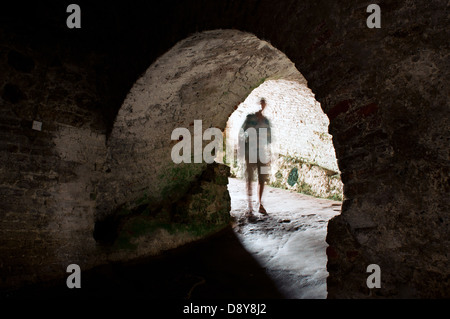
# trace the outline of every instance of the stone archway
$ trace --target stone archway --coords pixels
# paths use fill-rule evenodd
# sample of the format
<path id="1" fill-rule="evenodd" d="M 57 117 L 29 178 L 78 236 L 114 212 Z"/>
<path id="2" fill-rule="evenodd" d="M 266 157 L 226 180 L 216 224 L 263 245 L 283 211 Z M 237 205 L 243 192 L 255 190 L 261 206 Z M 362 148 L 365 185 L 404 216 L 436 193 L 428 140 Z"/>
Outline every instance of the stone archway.
<path id="1" fill-rule="evenodd" d="M 103 211 L 110 212 L 114 207 L 114 202 L 119 204 L 133 201 L 147 193 L 154 201 L 159 201 L 171 188 L 176 189 L 179 183 L 189 183 L 197 174 L 190 175 L 191 179 L 177 180 L 177 185 L 160 173 L 170 170 L 173 164 L 169 154 L 174 142 L 170 139 L 172 130 L 178 127 L 187 127 L 193 132 L 193 120 L 203 120 L 203 128 L 214 127 L 224 129 L 228 118 L 238 104 L 242 102 L 252 90 L 266 79 L 289 79 L 294 80 L 300 76 L 294 65 L 286 56 L 269 44 L 248 33 L 232 30 L 217 30 L 196 34 L 180 42 L 155 62 L 136 83 L 131 90 L 118 113 L 113 129 L 108 141 L 108 158 L 106 164 L 114 177 L 113 179 L 106 178 L 105 186 L 107 194 L 99 194 L 98 204 L 100 217 Z"/>
<path id="2" fill-rule="evenodd" d="M 206 164 L 173 164 L 170 154 L 175 142 L 171 140 L 171 134 L 174 129 L 180 127 L 187 127 L 194 137 L 194 121 L 201 120 L 204 129 L 214 127 L 224 130 L 229 116 L 251 91 L 267 79 L 281 79 L 304 81 L 292 62 L 282 53 L 266 42 L 249 33 L 233 30 L 217 30 L 199 33 L 181 41 L 152 64 L 133 86 L 119 111 L 107 143 L 107 155 L 104 178 L 99 187 L 102 191 L 97 194 L 96 238 L 101 240 L 112 232 L 117 236 L 116 226 L 120 223 L 115 216 L 126 214 L 138 206 L 145 204 L 161 210 L 161 206 L 181 199 L 206 168 Z M 189 236 L 182 238 L 178 235 L 171 239 L 166 239 L 167 245 L 154 244 L 160 248 L 147 247 L 146 250 L 156 252 L 162 247 L 171 248 L 193 239 Z M 229 199 L 222 200 L 229 205 Z"/>
<path id="3" fill-rule="evenodd" d="M 217 127 L 224 131 L 229 117 L 254 89 L 264 83 L 268 85 L 274 81 L 284 83 L 283 89 L 285 93 L 293 89 L 296 100 L 284 106 L 279 105 L 275 108 L 281 113 L 274 122 L 274 134 L 281 139 L 277 144 L 284 155 L 288 147 L 293 151 L 300 138 L 310 140 L 310 149 L 305 149 L 303 155 L 319 165 L 329 166 L 330 171 L 337 168 L 330 136 L 327 144 L 322 146 L 328 150 L 312 151 L 319 143 L 312 141 L 316 133 L 327 134 L 328 122 L 321 118 L 326 118 L 304 78 L 287 57 L 267 42 L 251 34 L 234 30 L 215 30 L 196 34 L 181 41 L 152 64 L 136 82 L 121 107 L 108 140 L 104 179 L 98 188 L 104 191 L 97 193 L 96 240 L 103 241 L 111 235 L 110 242 L 126 241 L 133 249 L 127 252 L 112 252 L 108 258 L 130 258 L 141 255 L 158 253 L 164 250 L 175 247 L 198 238 L 185 231 L 169 233 L 161 219 L 183 229 L 197 226 L 197 221 L 191 209 L 192 203 L 184 203 L 182 208 L 191 216 L 185 217 L 182 226 L 174 222 L 174 204 L 192 192 L 190 188 L 197 182 L 205 169 L 206 164 L 174 164 L 170 156 L 174 141 L 170 140 L 172 131 L 179 127 L 187 127 L 195 135 L 194 121 L 201 120 L 204 128 Z M 202 187 L 199 196 L 206 197 L 213 191 L 215 198 L 201 201 L 202 206 L 214 206 L 216 211 L 205 214 L 200 227 L 214 228 L 229 220 L 222 216 L 214 217 L 220 221 L 211 223 L 209 215 L 223 214 L 229 216 L 229 206 L 221 213 L 222 205 L 231 205 L 225 183 L 220 196 L 216 186 Z M 301 131 L 300 117 L 311 126 L 320 125 L 316 132 L 309 128 L 309 135 Z M 141 216 L 134 213 L 140 206 L 146 214 L 158 217 Z M 276 98 L 267 96 L 269 103 L 275 103 Z M 134 235 L 124 235 L 135 231 L 139 227 L 143 228 Z M 330 155 L 332 159 L 323 159 Z"/>

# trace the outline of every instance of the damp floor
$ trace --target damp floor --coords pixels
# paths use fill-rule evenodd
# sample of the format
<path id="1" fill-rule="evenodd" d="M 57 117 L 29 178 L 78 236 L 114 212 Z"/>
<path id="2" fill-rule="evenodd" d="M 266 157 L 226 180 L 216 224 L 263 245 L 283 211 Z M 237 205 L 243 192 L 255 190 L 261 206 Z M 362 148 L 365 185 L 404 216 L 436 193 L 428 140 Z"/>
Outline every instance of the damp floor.
<path id="1" fill-rule="evenodd" d="M 231 198 L 231 214 L 234 218 L 233 228 L 243 246 L 257 261 L 265 270 L 283 296 L 290 299 L 321 299 L 327 297 L 326 280 L 328 273 L 326 269 L 327 258 L 326 253 L 326 237 L 328 221 L 340 213 L 341 202 L 316 198 L 291 191 L 265 186 L 262 202 L 268 214 L 267 216 L 254 212 L 256 219 L 249 221 L 245 216 L 245 212 L 248 206 L 245 181 L 234 179 L 229 179 L 229 190 Z M 253 208 L 257 210 L 258 206 L 256 193 L 257 185 L 253 182 Z"/>

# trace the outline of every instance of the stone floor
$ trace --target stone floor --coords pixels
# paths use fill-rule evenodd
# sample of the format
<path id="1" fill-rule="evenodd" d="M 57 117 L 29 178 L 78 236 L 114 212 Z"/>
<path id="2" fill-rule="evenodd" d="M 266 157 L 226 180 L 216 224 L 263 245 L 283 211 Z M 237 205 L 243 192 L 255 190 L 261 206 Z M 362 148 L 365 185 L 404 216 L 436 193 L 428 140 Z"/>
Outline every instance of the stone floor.
<path id="1" fill-rule="evenodd" d="M 232 215 L 235 220 L 233 228 L 244 247 L 249 251 L 266 271 L 279 290 L 288 299 L 307 298 L 327 298 L 326 284 L 327 273 L 326 268 L 327 259 L 326 252 L 327 243 L 325 241 L 328 221 L 334 216 L 340 214 L 341 202 L 320 199 L 289 191 L 266 186 L 263 196 L 263 203 L 268 213 L 268 217 L 255 212 L 257 219 L 251 222 L 243 216 L 247 207 L 246 186 L 244 181 L 230 178 L 228 187 L 231 197 Z M 257 208 L 256 197 L 257 186 L 254 182 L 253 208 Z"/>

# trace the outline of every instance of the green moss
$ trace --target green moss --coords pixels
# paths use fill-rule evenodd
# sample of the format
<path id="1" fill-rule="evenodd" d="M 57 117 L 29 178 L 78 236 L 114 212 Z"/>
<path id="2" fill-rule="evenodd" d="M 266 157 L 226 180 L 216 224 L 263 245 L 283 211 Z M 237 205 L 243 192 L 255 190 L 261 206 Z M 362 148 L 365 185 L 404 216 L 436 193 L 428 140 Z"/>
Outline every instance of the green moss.
<path id="1" fill-rule="evenodd" d="M 332 194 L 327 197 L 327 199 L 337 201 L 343 201 L 343 198 L 341 194 L 337 193 L 334 193 Z"/>
<path id="2" fill-rule="evenodd" d="M 138 248 L 133 242 L 136 238 L 151 236 L 162 229 L 171 234 L 184 233 L 196 237 L 203 237 L 228 225 L 230 220 L 229 209 L 224 205 L 220 205 L 220 200 L 224 195 L 224 191 L 228 182 L 228 177 L 224 174 L 223 167 L 211 167 L 205 172 L 204 165 L 194 164 L 173 164 L 160 175 L 161 182 L 167 185 L 163 192 L 169 200 L 161 204 L 159 209 L 152 205 L 153 199 L 145 193 L 140 198 L 133 202 L 136 208 L 122 207 L 116 215 L 124 217 L 118 229 L 118 237 L 114 244 L 116 248 L 131 250 Z M 202 183 L 191 183 L 204 171 Z"/>
<path id="3" fill-rule="evenodd" d="M 172 223 L 167 219 L 162 218 L 156 219 L 152 219 L 141 217 L 141 216 L 134 219 L 125 225 L 121 230 L 118 238 L 115 243 L 115 247 L 119 249 L 132 250 L 136 249 L 137 245 L 132 243 L 133 239 L 145 236 L 150 236 L 161 229 L 166 230 L 169 234 L 174 235 L 178 233 L 186 233 L 195 237 L 204 237 L 217 231 L 225 227 L 229 224 L 229 220 L 219 223 L 215 223 L 215 221 L 220 221 L 219 214 L 209 222 L 203 222 L 199 221 L 191 223 Z"/>
<path id="4" fill-rule="evenodd" d="M 291 164 L 295 165 L 297 164 L 301 165 L 305 165 L 310 169 L 314 166 L 326 172 L 328 173 L 326 174 L 330 176 L 334 176 L 337 175 L 339 179 L 339 173 L 337 173 L 319 165 L 306 159 L 300 157 L 288 155 L 280 155 L 280 159 L 281 157 L 285 162 L 285 164 Z"/>
<path id="5" fill-rule="evenodd" d="M 286 189 L 286 187 L 282 182 L 281 180 L 277 180 L 273 182 L 269 184 L 269 185 L 273 187 L 282 189 Z"/>
<path id="6" fill-rule="evenodd" d="M 285 162 L 293 164 L 299 164 L 306 163 L 306 160 L 303 159 L 299 157 L 287 155 L 288 156 L 279 156 L 284 159 Z"/>
<path id="7" fill-rule="evenodd" d="M 202 173 L 205 167 L 204 163 L 199 164 L 193 163 L 184 163 L 176 164 L 172 163 L 158 176 L 161 185 L 164 185 L 159 195 L 161 199 L 171 200 L 176 198 L 179 195 L 181 195 L 187 192 L 193 180 Z"/>
<path id="8" fill-rule="evenodd" d="M 289 174 L 287 182 L 290 186 L 294 186 L 297 182 L 298 178 L 298 169 L 295 167 L 294 167 Z"/>
<path id="9" fill-rule="evenodd" d="M 215 178 L 215 183 L 218 185 L 227 185 L 228 183 L 228 177 L 223 175 L 216 175 Z"/>
<path id="10" fill-rule="evenodd" d="M 194 223 L 190 224 L 177 224 L 173 225 L 175 226 L 174 232 L 185 232 L 195 237 L 204 237 L 218 231 L 218 230 L 222 229 L 228 225 L 228 223 L 216 224 Z"/>
<path id="11" fill-rule="evenodd" d="M 317 196 L 316 195 L 312 189 L 311 185 L 303 181 L 301 181 L 298 186 L 298 187 L 297 191 L 304 194 L 313 196 Z"/>
<path id="12" fill-rule="evenodd" d="M 282 173 L 278 170 L 275 174 L 276 179 L 278 180 L 282 179 L 283 176 Z"/>
<path id="13" fill-rule="evenodd" d="M 131 238 L 132 237 L 128 237 L 122 236 L 117 239 L 115 244 L 116 248 L 124 250 L 134 250 L 138 247 L 137 246 L 136 244 L 132 244 L 130 240 Z"/>
<path id="14" fill-rule="evenodd" d="M 265 82 L 266 78 L 265 77 L 261 78 L 255 85 L 249 87 L 250 90 L 252 91 L 258 87 Z"/>
<path id="15" fill-rule="evenodd" d="M 119 235 L 115 243 L 116 247 L 120 249 L 126 249 L 130 250 L 137 248 L 136 245 L 131 243 L 132 239 L 140 237 L 145 235 L 149 235 L 153 233 L 159 229 L 165 229 L 169 230 L 171 226 L 169 220 L 168 213 L 167 216 L 160 216 L 162 215 L 156 217 L 140 216 L 135 217 L 127 221 L 120 230 Z"/>
<path id="16" fill-rule="evenodd" d="M 222 150 L 226 150 L 227 148 L 226 141 L 227 139 L 226 134 L 223 133 L 222 136 L 223 138 L 222 143 L 223 141 Z M 227 158 L 226 156 L 227 152 L 225 151 L 223 152 L 223 156 L 222 160 L 224 164 L 229 166 L 230 163 L 227 163 Z"/>
<path id="17" fill-rule="evenodd" d="M 145 192 L 143 196 L 137 200 L 135 201 L 135 205 L 137 206 L 147 203 L 149 203 L 149 197 L 147 192 Z"/>

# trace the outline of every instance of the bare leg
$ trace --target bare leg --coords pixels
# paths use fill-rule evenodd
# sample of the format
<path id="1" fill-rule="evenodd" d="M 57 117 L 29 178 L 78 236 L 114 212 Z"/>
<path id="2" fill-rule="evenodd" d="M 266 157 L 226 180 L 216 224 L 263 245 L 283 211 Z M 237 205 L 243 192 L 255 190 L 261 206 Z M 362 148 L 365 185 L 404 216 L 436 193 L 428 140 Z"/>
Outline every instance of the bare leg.
<path id="1" fill-rule="evenodd" d="M 259 204 L 262 204 L 262 201 L 261 201 L 264 188 L 264 182 L 263 180 L 259 180 L 258 184 L 259 188 L 258 198 L 259 200 Z"/>
<path id="2" fill-rule="evenodd" d="M 249 211 L 252 211 L 252 188 L 251 181 L 247 180 L 247 191 L 248 207 Z"/>
<path id="3" fill-rule="evenodd" d="M 262 197 L 264 189 L 265 183 L 266 175 L 261 173 L 259 170 L 261 168 L 258 168 L 258 190 L 259 208 L 259 212 L 264 215 L 267 215 L 267 213 L 265 209 L 262 204 Z"/>
<path id="4" fill-rule="evenodd" d="M 252 187 L 253 171 L 253 167 L 251 167 L 247 162 L 246 170 L 246 174 L 247 190 L 248 208 L 247 214 L 252 214 Z"/>

